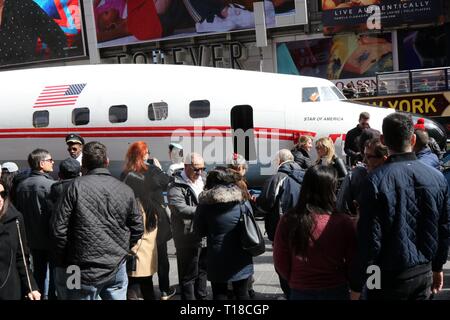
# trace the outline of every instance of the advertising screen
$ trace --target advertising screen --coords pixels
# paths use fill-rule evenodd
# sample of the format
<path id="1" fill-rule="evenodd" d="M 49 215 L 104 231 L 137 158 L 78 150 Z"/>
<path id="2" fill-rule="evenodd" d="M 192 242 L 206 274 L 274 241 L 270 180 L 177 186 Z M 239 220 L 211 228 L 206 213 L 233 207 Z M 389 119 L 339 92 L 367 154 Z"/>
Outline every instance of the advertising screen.
<path id="1" fill-rule="evenodd" d="M 324 34 L 333 34 L 347 31 L 363 31 L 375 29 L 381 29 L 406 25 L 414 25 L 438 22 L 442 11 L 442 0 L 322 0 L 322 12 L 323 30 Z"/>
<path id="2" fill-rule="evenodd" d="M 255 28 L 255 19 L 253 11 L 253 3 L 262 0 L 126 0 L 94 0 L 93 2 L 96 25 L 98 47 L 100 48 L 139 43 L 147 41 L 161 40 L 235 31 Z M 276 27 L 277 16 L 294 15 L 295 11 L 294 0 L 264 0 L 264 8 L 267 28 Z"/>
<path id="3" fill-rule="evenodd" d="M 280 43 L 277 44 L 277 69 L 279 73 L 294 74 L 306 76 L 312 76 L 324 78 L 331 80 L 355 78 L 365 78 L 374 77 L 377 72 L 393 71 L 393 63 L 391 33 L 386 34 L 368 35 L 359 35 L 351 34 L 322 38 Z"/>
<path id="4" fill-rule="evenodd" d="M 0 67 L 9 66 L 19 64 L 65 59 L 69 59 L 86 56 L 85 46 L 83 41 L 81 4 L 81 0 L 0 0 L 0 46 Z"/>
<path id="5" fill-rule="evenodd" d="M 443 67 L 448 65 L 450 54 L 450 25 L 448 24 L 443 27 L 432 27 L 413 30 L 399 30 L 398 33 L 399 62 L 400 70 L 406 70 Z"/>

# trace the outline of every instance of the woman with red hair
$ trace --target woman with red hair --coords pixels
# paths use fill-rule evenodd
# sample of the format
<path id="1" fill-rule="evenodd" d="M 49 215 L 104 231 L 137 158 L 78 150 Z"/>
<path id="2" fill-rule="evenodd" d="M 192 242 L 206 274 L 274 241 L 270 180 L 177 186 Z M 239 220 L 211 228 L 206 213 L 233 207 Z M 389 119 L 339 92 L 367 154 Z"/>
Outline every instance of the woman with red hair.
<path id="1" fill-rule="evenodd" d="M 129 279 L 128 290 L 127 295 L 128 299 L 137 300 L 139 297 L 139 292 L 141 292 L 144 300 L 155 300 L 152 277 L 157 271 L 157 257 L 156 236 L 157 232 L 156 211 L 150 200 L 147 189 L 145 185 L 145 174 L 148 170 L 148 147 L 146 143 L 141 140 L 130 145 L 126 155 L 124 172 L 122 174 L 122 181 L 132 188 L 140 205 L 145 227 L 144 235 L 133 248 L 127 263 Z"/>
<path id="2" fill-rule="evenodd" d="M 172 179 L 162 171 L 158 160 L 154 158 L 150 158 L 148 146 L 144 141 L 137 141 L 130 145 L 126 155 L 124 170 L 121 177 L 124 182 L 132 188 L 138 201 L 142 206 L 145 229 L 144 235 L 140 242 L 132 249 L 136 257 L 135 264 L 129 263 L 133 268 L 129 272 L 128 298 L 133 299 L 137 297 L 140 290 L 145 300 L 155 298 L 153 287 L 152 275 L 158 271 L 159 286 L 161 293 L 161 300 L 168 300 L 175 294 L 175 290 L 169 286 L 169 269 L 170 267 L 167 252 L 167 241 L 171 239 L 170 222 L 164 203 L 163 193 Z"/>
<path id="3" fill-rule="evenodd" d="M 147 144 L 143 141 L 139 141 L 130 145 L 126 155 L 126 160 L 124 170 L 125 174 L 132 171 L 137 172 L 142 174 L 146 172 L 148 168 L 148 164 L 146 163 L 149 158 L 149 152 Z"/>

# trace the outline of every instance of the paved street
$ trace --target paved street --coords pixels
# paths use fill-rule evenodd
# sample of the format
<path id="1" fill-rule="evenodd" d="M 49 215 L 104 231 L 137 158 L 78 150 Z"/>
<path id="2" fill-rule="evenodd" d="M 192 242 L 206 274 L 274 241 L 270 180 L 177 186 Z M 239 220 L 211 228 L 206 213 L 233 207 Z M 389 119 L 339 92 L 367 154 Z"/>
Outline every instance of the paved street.
<path id="1" fill-rule="evenodd" d="M 254 264 L 255 270 L 254 279 L 255 277 L 254 290 L 256 291 L 256 295 L 255 299 L 270 300 L 282 299 L 282 293 L 276 272 L 274 271 L 272 255 L 272 247 L 269 241 L 266 238 L 266 252 L 262 255 L 254 258 Z M 170 240 L 168 247 L 170 266 L 170 282 L 172 286 L 178 283 L 177 269 L 174 243 Z M 445 276 L 444 285 L 445 287 L 443 291 L 434 298 L 437 300 L 450 300 L 450 259 L 444 267 L 444 272 Z M 157 276 L 154 276 L 155 288 L 155 292 L 158 297 L 159 291 L 157 285 Z M 208 281 L 208 287 L 210 294 L 209 298 L 212 298 L 210 283 Z M 259 223 L 262 231 L 264 229 L 264 224 L 260 221 Z M 181 298 L 178 293 L 173 299 L 178 300 Z"/>
<path id="2" fill-rule="evenodd" d="M 282 292 L 279 286 L 278 276 L 274 270 L 272 255 L 272 247 L 269 240 L 266 237 L 266 252 L 262 255 L 254 258 L 254 266 L 255 270 L 254 279 L 255 277 L 254 290 L 256 291 L 256 295 L 255 299 L 273 300 L 282 298 Z M 170 284 L 174 285 L 178 283 L 177 268 L 174 244 L 172 240 L 168 243 L 168 249 L 170 265 Z M 159 291 L 157 284 L 157 276 L 154 276 L 155 289 L 155 293 L 158 297 Z M 209 298 L 212 298 L 210 283 L 208 283 Z M 262 231 L 264 230 L 264 223 L 260 221 L 259 223 Z M 180 299 L 178 292 L 175 298 L 176 300 Z"/>

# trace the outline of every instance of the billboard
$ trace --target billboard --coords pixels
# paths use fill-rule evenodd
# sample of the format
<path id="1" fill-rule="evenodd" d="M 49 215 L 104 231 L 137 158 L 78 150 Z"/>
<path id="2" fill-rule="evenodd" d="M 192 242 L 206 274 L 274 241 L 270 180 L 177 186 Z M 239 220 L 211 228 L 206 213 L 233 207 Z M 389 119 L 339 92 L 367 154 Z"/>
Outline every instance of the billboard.
<path id="1" fill-rule="evenodd" d="M 447 66 L 450 61 L 450 24 L 447 24 L 443 27 L 432 27 L 413 30 L 398 30 L 398 41 L 399 63 L 400 70 L 407 70 L 429 68 L 435 68 Z"/>
<path id="2" fill-rule="evenodd" d="M 377 72 L 393 71 L 393 61 L 391 33 L 383 34 L 360 35 L 350 34 L 321 38 L 279 43 L 277 45 L 277 67 L 278 73 L 294 74 L 306 76 L 311 76 L 325 78 L 331 80 L 335 80 L 356 78 L 360 80 L 364 78 L 363 83 L 370 82 L 371 77 L 375 76 Z"/>
<path id="3" fill-rule="evenodd" d="M 322 0 L 322 11 L 323 32 L 328 35 L 348 31 L 366 31 L 370 29 L 381 29 L 406 25 L 414 25 L 438 22 L 439 18 L 443 11 L 442 0 Z"/>
<path id="4" fill-rule="evenodd" d="M 253 12 L 253 3 L 262 0 L 235 0 L 231 1 L 219 0 L 93 0 L 98 47 L 101 48 L 133 44 L 149 41 L 188 37 L 207 34 L 221 33 L 255 28 L 255 18 Z M 295 15 L 295 9 L 294 0 L 264 0 L 264 5 L 267 28 L 277 27 L 276 17 Z"/>
<path id="5" fill-rule="evenodd" d="M 0 67 L 10 66 L 20 64 L 81 57 L 85 57 L 86 53 L 83 38 L 81 16 L 81 0 L 0 0 L 3 5 L 0 22 Z"/>

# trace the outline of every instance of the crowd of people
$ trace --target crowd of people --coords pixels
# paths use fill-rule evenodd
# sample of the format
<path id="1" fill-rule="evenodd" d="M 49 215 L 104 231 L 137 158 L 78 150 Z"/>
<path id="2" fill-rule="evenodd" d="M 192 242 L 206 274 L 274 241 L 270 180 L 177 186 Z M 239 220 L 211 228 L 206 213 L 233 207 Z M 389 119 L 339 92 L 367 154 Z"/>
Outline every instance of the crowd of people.
<path id="1" fill-rule="evenodd" d="M 55 163 L 47 150 L 35 149 L 28 156 L 29 169 L 20 171 L 14 162 L 3 163 L 0 190 L 0 299 L 63 299 L 80 300 L 171 299 L 177 291 L 169 282 L 170 267 L 166 243 L 173 238 L 176 251 L 179 291 L 182 300 L 208 300 L 207 281 L 211 282 L 213 300 L 237 299 L 246 300 L 254 296 L 254 273 L 253 256 L 242 244 L 242 215 L 252 216 L 256 209 L 264 214 L 266 234 L 273 247 L 273 262 L 285 298 L 292 300 L 425 299 L 443 288 L 443 266 L 446 262 L 450 243 L 449 187 L 441 171 L 439 154 L 434 148 L 423 121 L 414 124 L 408 115 L 393 113 L 383 120 L 382 133 L 369 127 L 370 114 L 362 112 L 357 126 L 347 134 L 345 145 L 347 164 L 336 155 L 333 141 L 325 136 L 315 140 L 317 159 L 312 159 L 313 137 L 301 136 L 292 150 L 280 149 L 273 160 L 278 171 L 267 180 L 258 199 L 250 193 L 245 177 L 249 166 L 242 155 L 232 154 L 225 164 L 205 172 L 205 160 L 197 153 L 183 154 L 183 146 L 174 143 L 169 146 L 170 167 L 164 172 L 157 158 L 151 157 L 149 146 L 142 140 L 129 145 L 120 179 L 113 177 L 108 169 L 107 147 L 97 141 L 86 143 L 77 133 L 66 136 L 69 157 L 59 164 L 59 182 L 50 177 Z M 369 270 L 375 265 L 381 272 L 375 284 L 368 283 Z M 154 292 L 153 277 L 158 275 L 159 295 Z M 71 276 L 77 269 L 81 278 L 74 282 Z"/>

